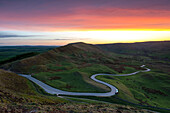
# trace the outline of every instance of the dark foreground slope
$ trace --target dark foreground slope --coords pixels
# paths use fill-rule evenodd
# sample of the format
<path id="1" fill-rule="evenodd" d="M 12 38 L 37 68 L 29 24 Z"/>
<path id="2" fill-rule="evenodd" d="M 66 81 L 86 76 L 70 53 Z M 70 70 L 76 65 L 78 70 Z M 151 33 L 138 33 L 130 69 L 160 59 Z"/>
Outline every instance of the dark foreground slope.
<path id="1" fill-rule="evenodd" d="M 13 112 L 24 112 L 29 111 L 35 108 L 37 109 L 35 105 L 44 105 L 42 104 L 49 105 L 57 104 L 63 102 L 65 102 L 61 99 L 57 98 L 53 98 L 46 96 L 42 95 L 39 93 L 37 93 L 38 89 L 40 91 L 39 87 L 36 86 L 26 79 L 14 73 L 5 71 L 5 70 L 0 69 L 0 112 L 8 112 L 6 111 Z M 30 108 L 29 106 L 30 104 Z"/>

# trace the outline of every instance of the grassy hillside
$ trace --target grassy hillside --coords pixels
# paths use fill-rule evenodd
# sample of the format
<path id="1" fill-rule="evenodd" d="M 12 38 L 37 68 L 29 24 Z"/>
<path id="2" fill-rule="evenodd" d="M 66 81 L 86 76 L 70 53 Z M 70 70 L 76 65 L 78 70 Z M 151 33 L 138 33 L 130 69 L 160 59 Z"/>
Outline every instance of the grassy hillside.
<path id="1" fill-rule="evenodd" d="M 106 86 L 95 82 L 90 79 L 90 75 L 98 73 L 130 73 L 139 70 L 144 70 L 139 66 L 145 64 L 150 68 L 151 68 L 152 72 L 140 74 L 134 76 L 124 77 L 118 78 L 120 77 L 99 76 L 99 79 L 103 80 L 118 87 L 119 91 L 118 97 L 126 100 L 131 102 L 154 106 L 161 107 L 169 108 L 169 95 L 170 91 L 168 90 L 169 86 L 169 71 L 170 64 L 165 57 L 165 59 L 159 58 L 141 54 L 136 55 L 131 53 L 127 54 L 122 52 L 121 54 L 112 52 L 112 48 L 108 51 L 98 46 L 82 43 L 74 43 L 62 47 L 56 48 L 47 52 L 31 57 L 3 65 L 2 67 L 9 70 L 20 73 L 31 74 L 36 78 L 46 83 L 47 84 L 60 89 L 68 91 L 89 92 L 105 92 L 109 90 Z M 160 48 L 164 48 L 168 55 L 169 54 L 167 46 L 167 44 L 163 44 L 166 46 Z M 141 48 L 139 43 L 138 51 L 141 51 L 141 53 L 146 53 Z M 115 99 L 112 97 L 110 97 L 105 100 L 110 100 Z M 127 51 L 129 51 L 129 47 L 127 45 Z M 157 54 L 161 51 L 159 48 Z M 147 41 L 146 45 L 149 43 Z M 155 55 L 154 51 L 153 56 Z M 158 49 L 154 49 L 155 51 Z"/>
<path id="2" fill-rule="evenodd" d="M 76 66 L 79 68 L 83 67 L 88 67 L 89 64 L 100 64 L 105 65 L 108 67 L 112 67 L 118 70 L 119 64 L 122 62 L 127 62 L 123 58 L 115 56 L 109 53 L 104 51 L 93 45 L 82 43 L 78 43 L 74 44 L 69 44 L 65 46 L 57 48 L 54 49 L 44 53 L 28 58 L 22 60 L 7 64 L 3 66 L 4 68 L 9 69 L 9 67 L 12 71 L 19 72 L 24 72 L 31 73 L 29 72 L 47 71 L 47 67 L 49 67 L 44 65 L 53 64 L 57 67 L 61 67 L 59 66 L 61 65 L 67 66 L 67 64 Z M 133 67 L 138 68 L 136 67 L 139 67 L 134 65 Z M 32 69 L 34 68 L 38 68 L 36 70 Z M 117 65 L 117 67 L 113 67 L 116 65 Z M 123 71 L 123 69 L 125 68 L 121 67 Z M 83 50 L 82 48 L 83 46 Z"/>
<path id="3" fill-rule="evenodd" d="M 34 108 L 32 107 L 37 107 L 34 105 L 41 105 L 46 104 L 44 105 L 56 104 L 60 103 L 65 102 L 65 100 L 55 97 L 45 96 L 39 93 L 36 92 L 42 90 L 37 87 L 37 86 L 35 87 L 33 83 L 24 78 L 20 76 L 15 74 L 15 73 L 8 72 L 0 69 L 0 113 L 2 109 L 3 110 L 9 109 L 13 107 L 13 110 L 22 109 L 28 110 Z M 32 106 L 33 105 L 35 106 Z"/>
<path id="4" fill-rule="evenodd" d="M 99 47 L 104 50 L 120 54 L 134 55 L 141 56 L 145 56 L 153 58 L 151 59 L 156 59 L 169 60 L 170 62 L 170 41 L 164 41 L 158 42 L 158 41 L 156 42 L 147 42 L 131 43 L 122 43 L 110 44 L 106 44 L 96 45 Z"/>
<path id="5" fill-rule="evenodd" d="M 129 106 L 124 106 L 116 104 L 108 105 L 110 104 L 101 104 L 103 103 L 88 100 L 80 99 L 73 99 L 70 101 L 54 96 L 50 96 L 42 94 L 43 91 L 38 87 L 37 86 L 26 79 L 17 75 L 14 73 L 9 72 L 2 70 L 0 70 L 0 111 L 1 113 L 10 112 L 14 113 L 15 112 L 19 113 L 26 112 L 93 112 L 100 112 L 98 111 L 105 112 L 114 112 L 118 111 L 125 112 L 148 112 L 149 110 L 142 109 L 136 108 Z M 83 102 L 84 100 L 84 103 L 80 103 Z"/>
<path id="6" fill-rule="evenodd" d="M 169 50 L 170 46 L 170 42 L 168 41 L 166 42 L 144 42 L 140 43 L 116 44 L 112 44 L 96 45 L 99 47 L 104 50 L 115 53 L 118 55 L 116 56 L 121 56 L 127 59 L 129 61 L 123 64 L 127 64 L 132 65 L 137 63 L 140 64 L 146 64 L 151 70 L 151 72 L 137 74 L 137 75 L 125 77 L 107 77 L 103 76 L 97 77 L 100 79 L 108 82 L 116 86 L 120 91 L 118 97 L 122 98 L 129 101 L 136 103 L 161 107 L 170 108 L 169 103 L 170 96 L 169 95 L 170 91 L 168 90 L 170 87 L 169 82 L 170 84 L 169 76 L 170 78 L 170 70 L 169 72 L 170 66 L 170 58 L 169 60 L 170 52 Z M 128 71 L 125 72 L 128 73 Z"/>
<path id="7" fill-rule="evenodd" d="M 159 73 L 157 73 L 153 71 L 151 72 L 146 73 L 142 73 L 129 77 L 113 77 L 99 76 L 98 79 L 105 81 L 111 84 L 116 86 L 119 90 L 120 92 L 118 96 L 124 99 L 128 100 L 132 102 L 146 105 L 150 105 L 155 106 L 169 108 L 170 102 L 165 100 L 169 100 L 170 98 L 169 94 L 170 90 L 169 91 L 170 85 L 169 87 L 170 80 L 168 80 L 169 76 L 170 75 Z"/>
<path id="8" fill-rule="evenodd" d="M 95 46 L 90 44 L 81 43 L 77 43 L 75 44 L 69 44 L 65 46 L 57 48 L 54 49 L 44 53 L 28 58 L 22 60 L 7 64 L 3 66 L 6 69 L 10 69 L 10 70 L 18 73 L 22 73 L 31 74 L 36 78 L 52 86 L 63 90 L 72 91 L 93 92 L 105 92 L 109 90 L 106 86 L 97 83 L 89 79 L 92 74 L 99 73 L 112 73 L 123 72 L 123 70 L 126 70 L 126 65 L 120 65 L 120 63 L 125 59 L 119 59 L 119 61 L 111 55 L 108 53 L 102 51 L 102 50 Z M 138 67 L 140 66 L 133 66 L 135 69 L 139 69 Z M 116 70 L 111 69 L 112 67 Z"/>

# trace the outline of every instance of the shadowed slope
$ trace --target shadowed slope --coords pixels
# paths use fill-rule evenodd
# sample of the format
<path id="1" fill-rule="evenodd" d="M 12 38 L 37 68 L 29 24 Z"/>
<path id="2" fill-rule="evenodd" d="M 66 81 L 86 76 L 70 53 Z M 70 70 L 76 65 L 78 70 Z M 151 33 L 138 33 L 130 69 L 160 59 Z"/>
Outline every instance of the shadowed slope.
<path id="1" fill-rule="evenodd" d="M 43 96 L 36 92 L 36 90 L 32 83 L 26 79 L 14 73 L 10 72 L 0 69 L 0 107 L 2 103 L 4 105 L 11 103 L 18 105 L 16 104 L 29 104 L 34 103 L 43 104 L 56 104 L 62 100 L 58 99 L 57 101 L 57 97 L 55 100 L 53 100 L 47 97 Z"/>
<path id="2" fill-rule="evenodd" d="M 0 69 L 0 84 L 1 90 L 3 89 L 7 91 L 13 91 L 19 93 L 26 93 L 28 94 L 33 93 L 33 89 L 32 91 L 31 89 L 28 85 L 28 83 L 27 85 L 28 80 L 14 73 L 5 71 Z"/>

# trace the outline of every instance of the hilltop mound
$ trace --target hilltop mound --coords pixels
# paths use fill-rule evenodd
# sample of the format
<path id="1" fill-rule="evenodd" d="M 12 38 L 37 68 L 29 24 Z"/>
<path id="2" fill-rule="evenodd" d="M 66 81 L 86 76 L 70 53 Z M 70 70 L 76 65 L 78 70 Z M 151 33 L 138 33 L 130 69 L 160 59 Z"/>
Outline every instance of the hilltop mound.
<path id="1" fill-rule="evenodd" d="M 71 43 L 67 45 L 57 48 L 53 49 L 53 51 L 58 52 L 60 52 L 68 54 L 78 54 L 79 52 L 79 54 L 83 52 L 90 52 L 95 53 L 93 52 L 100 54 L 104 52 L 101 50 L 101 49 L 94 45 L 81 42 L 76 42 L 78 43 Z"/>
<path id="2" fill-rule="evenodd" d="M 65 46 L 60 47 L 53 49 L 49 51 L 35 56 L 20 60 L 10 63 L 7 64 L 2 66 L 4 69 L 9 69 L 12 71 L 19 73 L 27 73 L 33 70 L 31 69 L 37 65 L 41 68 L 40 70 L 46 71 L 46 68 L 42 65 L 45 65 L 51 63 L 60 63 L 61 61 L 70 62 L 77 64 L 81 62 L 81 61 L 90 62 L 89 60 L 94 58 L 95 59 L 99 60 L 105 59 L 101 57 L 105 55 L 103 53 L 104 51 L 100 49 L 96 46 L 91 44 L 88 44 L 80 42 L 78 43 L 72 43 Z"/>
<path id="3" fill-rule="evenodd" d="M 90 52 L 103 53 L 103 51 L 99 48 L 96 46 L 91 44 L 87 44 L 82 42 L 78 42 L 78 43 L 67 44 L 70 45 L 74 47 L 78 48 L 85 51 Z"/>

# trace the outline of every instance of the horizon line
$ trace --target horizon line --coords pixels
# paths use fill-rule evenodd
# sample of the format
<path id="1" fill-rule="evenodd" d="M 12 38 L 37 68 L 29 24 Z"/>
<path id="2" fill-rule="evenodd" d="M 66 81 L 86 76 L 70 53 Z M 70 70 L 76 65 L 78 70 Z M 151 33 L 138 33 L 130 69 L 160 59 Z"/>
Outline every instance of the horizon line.
<path id="1" fill-rule="evenodd" d="M 99 45 L 102 44 L 121 44 L 119 43 L 125 44 L 130 43 L 128 44 L 133 43 L 141 43 L 154 42 L 170 42 L 170 40 L 163 40 L 161 41 L 147 41 L 133 42 L 122 42 L 108 43 L 99 43 L 101 44 L 87 43 L 87 44 Z M 73 43 L 80 43 L 80 42 L 71 42 L 66 44 L 60 45 L 0 45 L 0 47 L 7 46 L 62 46 L 67 45 Z M 87 42 L 81 42 L 84 43 L 85 43 Z"/>

